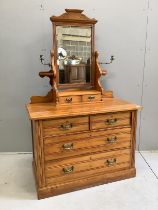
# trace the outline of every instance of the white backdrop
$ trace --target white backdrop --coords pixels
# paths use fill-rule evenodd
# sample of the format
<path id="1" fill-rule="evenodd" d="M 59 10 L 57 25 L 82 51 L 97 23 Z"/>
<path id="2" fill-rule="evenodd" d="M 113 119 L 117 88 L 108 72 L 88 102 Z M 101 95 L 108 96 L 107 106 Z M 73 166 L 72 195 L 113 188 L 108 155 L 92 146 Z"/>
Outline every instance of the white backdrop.
<path id="1" fill-rule="evenodd" d="M 100 1 L 88 0 L 81 0 L 77 1 L 71 0 L 63 1 L 65 0 L 11 0 L 1 0 L 0 11 L 0 109 L 0 151 L 31 151 L 31 134 L 30 125 L 25 108 L 25 104 L 29 102 L 29 97 L 33 95 L 45 95 L 50 87 L 47 79 L 41 79 L 38 75 L 39 71 L 48 70 L 40 62 L 39 57 L 42 53 L 47 61 L 49 61 L 49 54 L 52 44 L 52 30 L 49 16 L 62 14 L 65 8 L 77 8 L 84 9 L 87 16 L 96 18 L 98 22 L 96 26 L 96 48 L 100 54 L 100 61 L 104 61 L 109 59 L 111 54 L 117 58 L 111 65 L 104 66 L 108 71 L 108 76 L 101 79 L 103 86 L 107 89 L 112 89 L 115 96 L 123 98 L 135 103 L 141 104 L 145 107 L 141 115 L 139 116 L 137 142 L 142 150 L 154 149 L 158 149 L 157 133 L 158 127 L 158 112 L 157 108 L 158 96 L 157 92 L 158 88 L 158 71 L 157 73 L 158 63 L 157 55 L 158 49 L 157 39 L 158 35 L 158 1 L 154 0 L 104 0 Z"/>

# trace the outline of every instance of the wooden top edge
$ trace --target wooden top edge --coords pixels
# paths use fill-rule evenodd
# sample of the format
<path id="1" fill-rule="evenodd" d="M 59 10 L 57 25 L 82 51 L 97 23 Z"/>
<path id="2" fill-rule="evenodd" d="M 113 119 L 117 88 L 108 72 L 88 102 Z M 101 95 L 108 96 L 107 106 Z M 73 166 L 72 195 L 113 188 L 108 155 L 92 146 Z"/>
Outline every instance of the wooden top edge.
<path id="1" fill-rule="evenodd" d="M 101 92 L 96 90 L 76 90 L 68 91 L 70 90 L 66 91 L 62 91 L 60 92 L 59 90 L 58 95 L 61 96 L 66 96 L 81 95 L 88 95 L 91 94 L 89 95 L 97 94 L 101 94 Z"/>
<path id="2" fill-rule="evenodd" d="M 51 16 L 50 19 L 52 22 L 61 22 L 76 23 L 84 23 L 93 24 L 97 23 L 97 20 L 93 18 L 90 18 L 83 14 L 81 13 L 85 10 L 77 9 L 65 9 L 65 13 L 64 13 L 59 16 Z"/>
<path id="3" fill-rule="evenodd" d="M 77 9 L 66 9 L 64 10 L 68 13 L 69 12 L 77 13 L 81 13 L 85 10 Z"/>
<path id="4" fill-rule="evenodd" d="M 56 105 L 52 103 L 27 104 L 27 108 L 30 120 L 50 119 L 55 118 L 69 117 L 78 116 L 82 116 L 90 114 L 99 114 L 112 112 L 131 111 L 141 109 L 142 107 L 138 105 L 129 103 L 129 102 L 122 100 L 114 98 L 107 98 L 109 99 L 104 99 L 104 101 L 93 104 L 88 103 L 83 105 L 83 104 L 84 103 L 65 106 Z"/>

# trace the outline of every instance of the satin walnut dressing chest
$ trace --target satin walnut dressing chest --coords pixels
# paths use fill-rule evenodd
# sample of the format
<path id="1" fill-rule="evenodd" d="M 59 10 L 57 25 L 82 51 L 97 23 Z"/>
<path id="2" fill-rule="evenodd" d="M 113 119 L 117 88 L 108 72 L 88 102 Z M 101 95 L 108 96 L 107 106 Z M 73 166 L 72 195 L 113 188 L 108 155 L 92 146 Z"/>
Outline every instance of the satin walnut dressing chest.
<path id="1" fill-rule="evenodd" d="M 65 13 L 59 16 L 52 16 L 51 19 L 53 27 L 53 48 L 51 51 L 51 70 L 38 73 L 42 77 L 48 77 L 52 88 L 46 96 L 35 96 L 31 97 L 31 103 L 27 105 L 27 108 L 32 127 L 33 159 L 33 166 L 36 182 L 38 198 L 39 199 L 105 183 L 124 179 L 134 177 L 136 173 L 135 166 L 135 150 L 136 132 L 137 110 L 141 107 L 137 105 L 129 103 L 123 100 L 115 98 L 112 91 L 104 90 L 99 81 L 100 75 L 106 75 L 107 72 L 100 67 L 98 60 L 98 54 L 95 50 L 95 36 L 94 27 L 97 21 L 95 19 L 91 19 L 84 15 L 82 10 L 73 9 L 66 9 Z"/>

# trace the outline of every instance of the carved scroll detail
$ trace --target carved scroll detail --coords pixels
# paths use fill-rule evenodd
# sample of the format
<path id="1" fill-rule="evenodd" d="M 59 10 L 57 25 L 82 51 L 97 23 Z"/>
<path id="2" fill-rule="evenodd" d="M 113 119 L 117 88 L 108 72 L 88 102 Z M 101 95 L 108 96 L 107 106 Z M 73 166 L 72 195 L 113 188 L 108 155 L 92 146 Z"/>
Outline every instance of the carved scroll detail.
<path id="1" fill-rule="evenodd" d="M 95 84 L 96 90 L 101 91 L 102 95 L 104 90 L 102 87 L 99 80 L 101 76 L 101 75 L 105 75 L 105 73 L 103 73 L 100 67 L 98 59 L 99 55 L 99 54 L 96 50 L 95 55 L 95 73 L 96 71 L 95 78 Z"/>
<path id="2" fill-rule="evenodd" d="M 113 91 L 109 90 L 104 90 L 102 86 L 101 85 L 100 81 L 99 80 L 102 75 L 105 76 L 107 74 L 107 70 L 105 69 L 101 69 L 100 64 L 99 66 L 98 56 L 99 58 L 99 54 L 96 50 L 95 55 L 95 86 L 96 90 L 100 91 L 102 95 L 103 98 L 112 98 L 113 96 Z"/>

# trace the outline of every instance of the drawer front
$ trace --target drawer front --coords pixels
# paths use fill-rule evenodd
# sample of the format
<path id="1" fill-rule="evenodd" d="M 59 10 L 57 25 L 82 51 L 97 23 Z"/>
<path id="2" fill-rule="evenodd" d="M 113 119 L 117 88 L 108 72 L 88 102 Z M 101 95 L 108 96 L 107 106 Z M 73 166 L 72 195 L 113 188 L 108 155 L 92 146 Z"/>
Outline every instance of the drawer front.
<path id="1" fill-rule="evenodd" d="M 93 94 L 95 95 L 91 94 L 93 95 L 83 95 L 82 97 L 82 101 L 85 102 L 90 102 L 101 101 L 101 94 L 95 94 L 97 95 Z"/>
<path id="2" fill-rule="evenodd" d="M 56 163 L 46 162 L 45 165 L 45 172 L 46 176 L 47 184 L 53 183 L 57 183 L 68 181 L 79 178 L 84 177 L 91 174 L 102 172 L 112 172 L 118 170 L 130 168 L 130 151 L 131 150 L 127 149 L 126 150 L 122 150 L 103 153 L 94 154 L 86 156 L 77 157 L 77 158 L 58 161 Z"/>
<path id="3" fill-rule="evenodd" d="M 131 113 L 129 112 L 120 112 L 118 113 L 103 114 L 99 114 L 97 115 L 91 116 L 91 128 L 94 129 L 107 128 L 121 126 L 130 126 L 131 120 Z"/>
<path id="4" fill-rule="evenodd" d="M 62 96 L 64 97 L 59 97 L 59 103 L 64 104 L 68 104 L 81 102 L 81 96 Z"/>
<path id="5" fill-rule="evenodd" d="M 84 116 L 84 117 L 64 118 L 60 119 L 47 120 L 43 120 L 43 135 L 44 137 L 48 137 L 54 135 L 63 135 L 68 133 L 80 131 L 84 131 L 89 130 L 89 120 L 88 116 Z"/>
<path id="6" fill-rule="evenodd" d="M 108 150 L 121 148 L 130 147 L 131 143 L 131 129 L 129 128 L 123 128 L 125 129 L 120 129 L 110 130 L 98 132 L 90 132 L 83 134 L 72 135 L 60 137 L 48 138 L 44 140 L 44 146 L 45 160 L 53 160 L 57 159 L 71 156 L 75 155 L 79 155 L 104 150 Z"/>

